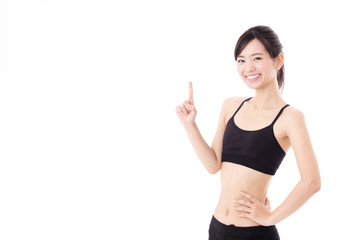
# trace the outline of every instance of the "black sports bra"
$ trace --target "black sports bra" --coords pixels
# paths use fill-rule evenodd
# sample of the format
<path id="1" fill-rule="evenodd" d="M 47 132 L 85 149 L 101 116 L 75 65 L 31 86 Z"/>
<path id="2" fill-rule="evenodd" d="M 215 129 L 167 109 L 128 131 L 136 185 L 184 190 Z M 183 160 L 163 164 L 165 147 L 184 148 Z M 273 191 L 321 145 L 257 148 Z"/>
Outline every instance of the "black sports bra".
<path id="1" fill-rule="evenodd" d="M 271 124 L 259 130 L 244 130 L 240 128 L 235 124 L 234 117 L 246 100 L 247 101 L 251 99 L 251 98 L 244 100 L 233 115 L 229 120 L 225 130 L 223 139 L 222 162 L 230 162 L 248 167 L 266 174 L 275 175 L 276 172 L 286 154 L 279 144 L 273 132 L 273 126 L 283 111 L 289 104 L 283 106 Z"/>

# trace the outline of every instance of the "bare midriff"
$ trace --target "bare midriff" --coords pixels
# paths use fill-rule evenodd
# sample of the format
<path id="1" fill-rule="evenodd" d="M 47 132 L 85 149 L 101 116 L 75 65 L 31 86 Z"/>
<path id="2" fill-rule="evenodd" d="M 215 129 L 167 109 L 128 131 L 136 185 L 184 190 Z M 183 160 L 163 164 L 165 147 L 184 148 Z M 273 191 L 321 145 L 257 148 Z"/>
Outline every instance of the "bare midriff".
<path id="1" fill-rule="evenodd" d="M 221 192 L 219 201 L 214 213 L 216 219 L 224 224 L 228 225 L 232 224 L 236 226 L 246 227 L 249 226 L 259 226 L 259 224 L 251 220 L 251 219 L 238 216 L 239 212 L 234 209 L 235 206 L 234 199 L 245 199 L 240 194 L 241 191 L 246 192 L 251 194 L 263 203 L 265 203 L 268 187 L 272 179 L 272 175 L 265 174 L 247 167 L 229 162 L 223 162 L 221 169 Z"/>

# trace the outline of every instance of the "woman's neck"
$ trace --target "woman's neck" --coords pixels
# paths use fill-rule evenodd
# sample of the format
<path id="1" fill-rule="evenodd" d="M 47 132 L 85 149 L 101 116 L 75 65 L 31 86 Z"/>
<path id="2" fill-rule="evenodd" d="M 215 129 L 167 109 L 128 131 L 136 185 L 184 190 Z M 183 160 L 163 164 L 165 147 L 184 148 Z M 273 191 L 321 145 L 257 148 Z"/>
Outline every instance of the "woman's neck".
<path id="1" fill-rule="evenodd" d="M 280 105 L 285 103 L 283 99 L 282 99 L 277 85 L 272 84 L 263 88 L 257 89 L 255 91 L 255 96 L 253 100 L 254 107 L 257 108 L 275 108 L 279 106 Z"/>

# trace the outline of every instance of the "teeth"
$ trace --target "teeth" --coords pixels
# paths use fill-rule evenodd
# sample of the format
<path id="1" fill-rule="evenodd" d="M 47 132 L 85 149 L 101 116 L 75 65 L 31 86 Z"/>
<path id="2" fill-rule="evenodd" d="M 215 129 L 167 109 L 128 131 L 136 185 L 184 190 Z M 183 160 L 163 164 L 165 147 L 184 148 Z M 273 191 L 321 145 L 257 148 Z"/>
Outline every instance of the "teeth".
<path id="1" fill-rule="evenodd" d="M 252 79 L 256 78 L 260 75 L 256 75 L 252 76 L 247 76 L 247 78 Z"/>

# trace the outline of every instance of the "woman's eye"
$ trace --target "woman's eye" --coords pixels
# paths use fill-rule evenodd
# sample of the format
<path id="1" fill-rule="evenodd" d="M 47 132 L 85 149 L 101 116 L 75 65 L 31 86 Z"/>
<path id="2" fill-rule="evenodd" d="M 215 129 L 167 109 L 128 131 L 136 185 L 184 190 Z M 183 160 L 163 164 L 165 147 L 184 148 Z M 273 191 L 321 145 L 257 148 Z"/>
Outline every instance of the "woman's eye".
<path id="1" fill-rule="evenodd" d="M 237 62 L 242 63 L 245 61 L 241 59 L 238 59 Z"/>
<path id="2" fill-rule="evenodd" d="M 256 60 L 261 60 L 261 58 L 260 57 L 257 57 L 253 59 L 255 60 L 258 61 Z"/>

